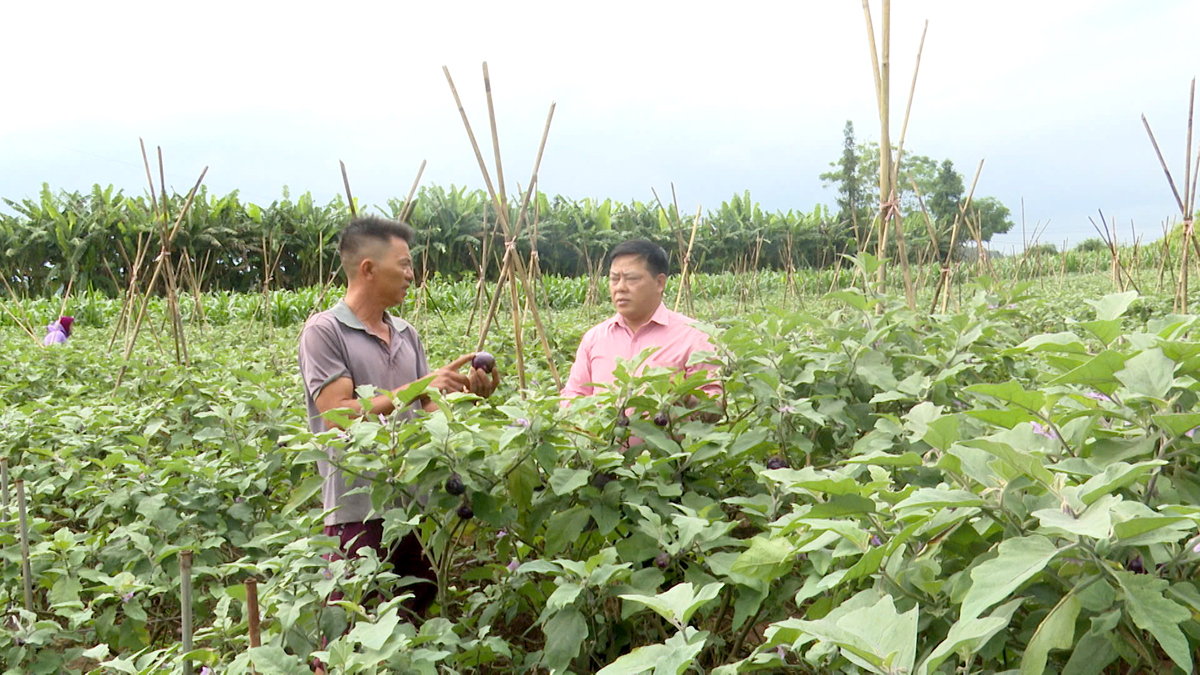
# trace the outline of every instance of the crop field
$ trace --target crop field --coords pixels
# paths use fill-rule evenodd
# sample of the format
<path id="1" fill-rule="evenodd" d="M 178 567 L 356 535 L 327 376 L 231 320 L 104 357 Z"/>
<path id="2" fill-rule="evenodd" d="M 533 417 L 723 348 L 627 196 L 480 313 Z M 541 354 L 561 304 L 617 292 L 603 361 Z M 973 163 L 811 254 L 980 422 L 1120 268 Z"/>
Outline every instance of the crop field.
<path id="1" fill-rule="evenodd" d="M 179 673 L 184 658 L 209 673 L 305 673 L 316 655 L 336 673 L 714 673 L 757 672 L 990 673 L 1192 672 L 1200 640 L 1200 484 L 1196 471 L 1200 353 L 1195 316 L 1173 314 L 1169 287 L 1156 292 L 1153 265 L 1134 270 L 1145 294 L 1117 290 L 1110 273 L 1060 274 L 1057 261 L 1037 277 L 998 260 L 996 276 L 966 274 L 951 290 L 947 311 L 929 311 L 933 282 L 920 285 L 912 311 L 894 272 L 885 294 L 864 283 L 878 263 L 862 254 L 841 271 L 696 275 L 687 309 L 713 333 L 724 388 L 723 413 L 710 422 L 677 403 L 697 386 L 654 371 L 562 408 L 547 359 L 529 320 L 523 338 L 526 388 L 519 389 L 511 308 L 502 302 L 487 343 L 505 377 L 490 400 L 433 394 L 442 409 L 408 424 L 388 417 L 356 420 L 343 433 L 309 434 L 296 364 L 297 337 L 305 316 L 338 300 L 338 288 L 179 296 L 188 362 L 178 366 L 165 302 L 152 301 L 137 348 L 123 361 L 122 300 L 82 292 L 65 305 L 78 322 L 68 343 L 45 349 L 16 327 L 12 315 L 41 326 L 57 314 L 60 299 L 9 300 L 0 328 L 0 450 L 9 482 L 0 528 L 0 658 L 9 673 Z M 374 472 L 371 497 L 385 517 L 387 538 L 415 531 L 440 574 L 436 603 L 424 618 L 413 618 L 389 593 L 406 583 L 372 557 L 329 562 L 337 541 L 323 535 L 316 461 L 329 446 L 342 451 L 347 472 Z M 475 283 L 434 278 L 409 298 L 402 311 L 420 332 L 434 366 L 474 349 L 480 317 L 471 313 Z M 551 356 L 564 374 L 584 330 L 611 313 L 604 282 L 546 276 L 537 285 Z M 27 512 L 31 598 L 24 597 L 17 483 Z M 462 499 L 444 490 L 451 472 L 461 476 L 472 518 L 459 516 Z M 252 646 L 247 581 L 254 581 L 259 646 Z M 188 613 L 182 607 L 184 553 L 191 556 Z M 192 650 L 184 654 L 180 621 L 190 615 Z M 615 424 L 621 410 L 633 410 L 628 430 Z"/>

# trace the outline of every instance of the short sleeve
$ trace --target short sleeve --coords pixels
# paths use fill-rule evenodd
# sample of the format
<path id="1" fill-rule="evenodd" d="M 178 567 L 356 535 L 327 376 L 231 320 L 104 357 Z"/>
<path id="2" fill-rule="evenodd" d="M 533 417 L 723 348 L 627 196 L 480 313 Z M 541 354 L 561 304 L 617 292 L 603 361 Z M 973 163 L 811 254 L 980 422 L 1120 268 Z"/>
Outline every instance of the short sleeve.
<path id="1" fill-rule="evenodd" d="M 314 400 L 327 385 L 342 377 L 350 377 L 344 347 L 334 329 L 320 322 L 314 322 L 307 325 L 302 332 L 299 341 L 299 364 L 303 383 L 307 394 Z"/>
<path id="2" fill-rule="evenodd" d="M 414 352 L 416 356 L 415 371 L 417 380 L 425 377 L 430 373 L 430 369 L 425 351 L 421 340 L 415 329 L 410 325 L 407 330 L 409 331 L 412 337 Z"/>
<path id="3" fill-rule="evenodd" d="M 560 396 L 567 399 L 593 394 L 593 388 L 587 384 L 592 382 L 590 360 L 590 349 L 593 339 L 591 330 L 582 337 L 566 383 L 561 391 Z"/>

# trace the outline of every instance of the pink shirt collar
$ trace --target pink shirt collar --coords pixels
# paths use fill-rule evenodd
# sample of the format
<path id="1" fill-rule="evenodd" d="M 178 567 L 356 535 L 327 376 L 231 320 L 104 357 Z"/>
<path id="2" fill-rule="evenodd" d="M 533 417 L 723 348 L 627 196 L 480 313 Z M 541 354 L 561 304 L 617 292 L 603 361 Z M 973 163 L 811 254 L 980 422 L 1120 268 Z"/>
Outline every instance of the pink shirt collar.
<path id="1" fill-rule="evenodd" d="M 658 307 L 644 326 L 650 323 L 655 323 L 664 326 L 670 326 L 671 313 L 661 301 Z M 618 325 L 630 331 L 630 329 L 624 316 L 618 313 L 605 321 L 605 324 L 611 326 Z"/>

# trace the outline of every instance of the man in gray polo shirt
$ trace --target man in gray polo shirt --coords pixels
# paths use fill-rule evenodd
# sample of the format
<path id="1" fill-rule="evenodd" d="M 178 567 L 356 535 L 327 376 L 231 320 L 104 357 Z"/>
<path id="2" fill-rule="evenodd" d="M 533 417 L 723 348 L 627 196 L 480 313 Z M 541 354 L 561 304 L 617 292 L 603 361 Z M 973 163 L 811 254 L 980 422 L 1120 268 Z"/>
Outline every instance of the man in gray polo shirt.
<path id="1" fill-rule="evenodd" d="M 370 409 L 364 411 L 354 391 L 364 384 L 392 392 L 428 375 L 434 375 L 429 386 L 444 392 L 470 391 L 487 398 L 498 384 L 498 373 L 494 368 L 490 376 L 482 370 L 472 368 L 466 376 L 457 371 L 473 357 L 470 353 L 431 373 L 423 346 L 414 328 L 404 320 L 387 314 L 387 309 L 401 304 L 414 277 L 410 245 L 415 234 L 409 225 L 372 216 L 353 219 L 342 232 L 338 248 L 348 283 L 345 298 L 331 309 L 314 315 L 306 323 L 299 339 L 299 362 L 311 432 L 320 433 L 336 427 L 321 416 L 330 409 L 350 409 L 354 414 L 388 415 L 395 411 L 392 401 L 385 393 L 371 398 Z M 318 462 L 318 469 L 325 478 L 323 498 L 326 511 L 325 533 L 340 539 L 344 553 L 353 557 L 364 544 L 375 549 L 381 560 L 389 560 L 399 576 L 413 575 L 434 581 L 434 574 L 415 534 L 408 534 L 389 551 L 382 546 L 382 513 L 373 513 L 369 493 L 345 494 L 357 488 L 370 485 L 369 478 L 356 478 L 349 485 L 343 473 L 327 462 Z M 437 594 L 433 584 L 415 584 L 413 611 L 422 612 Z M 435 407 L 427 398 L 416 401 L 400 415 L 409 420 L 416 414 L 418 405 L 432 411 Z"/>

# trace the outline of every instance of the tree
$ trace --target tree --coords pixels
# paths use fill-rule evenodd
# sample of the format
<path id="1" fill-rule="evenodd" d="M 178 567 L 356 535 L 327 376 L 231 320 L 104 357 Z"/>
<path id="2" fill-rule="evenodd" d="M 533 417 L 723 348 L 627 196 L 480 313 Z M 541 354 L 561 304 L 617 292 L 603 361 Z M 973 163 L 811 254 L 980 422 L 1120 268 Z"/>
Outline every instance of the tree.
<path id="1" fill-rule="evenodd" d="M 844 130 L 843 156 L 839 162 L 830 164 L 837 167 L 839 171 L 822 174 L 822 179 L 838 182 L 838 221 L 843 224 L 852 224 L 857 232 L 858 222 L 861 218 L 860 207 L 861 183 L 857 173 L 858 153 L 855 141 L 852 121 L 847 120 Z"/>
<path id="2" fill-rule="evenodd" d="M 949 231 L 959 210 L 963 195 L 963 186 L 962 177 L 954 170 L 952 161 L 947 159 L 942 162 L 931 192 L 925 194 L 926 202 L 930 215 L 939 231 L 944 230 Z"/>
<path id="3" fill-rule="evenodd" d="M 994 197 L 982 197 L 972 201 L 970 209 L 979 222 L 981 233 L 981 239 L 987 243 L 995 234 L 1005 234 L 1015 225 L 1010 218 L 1010 210 Z"/>

